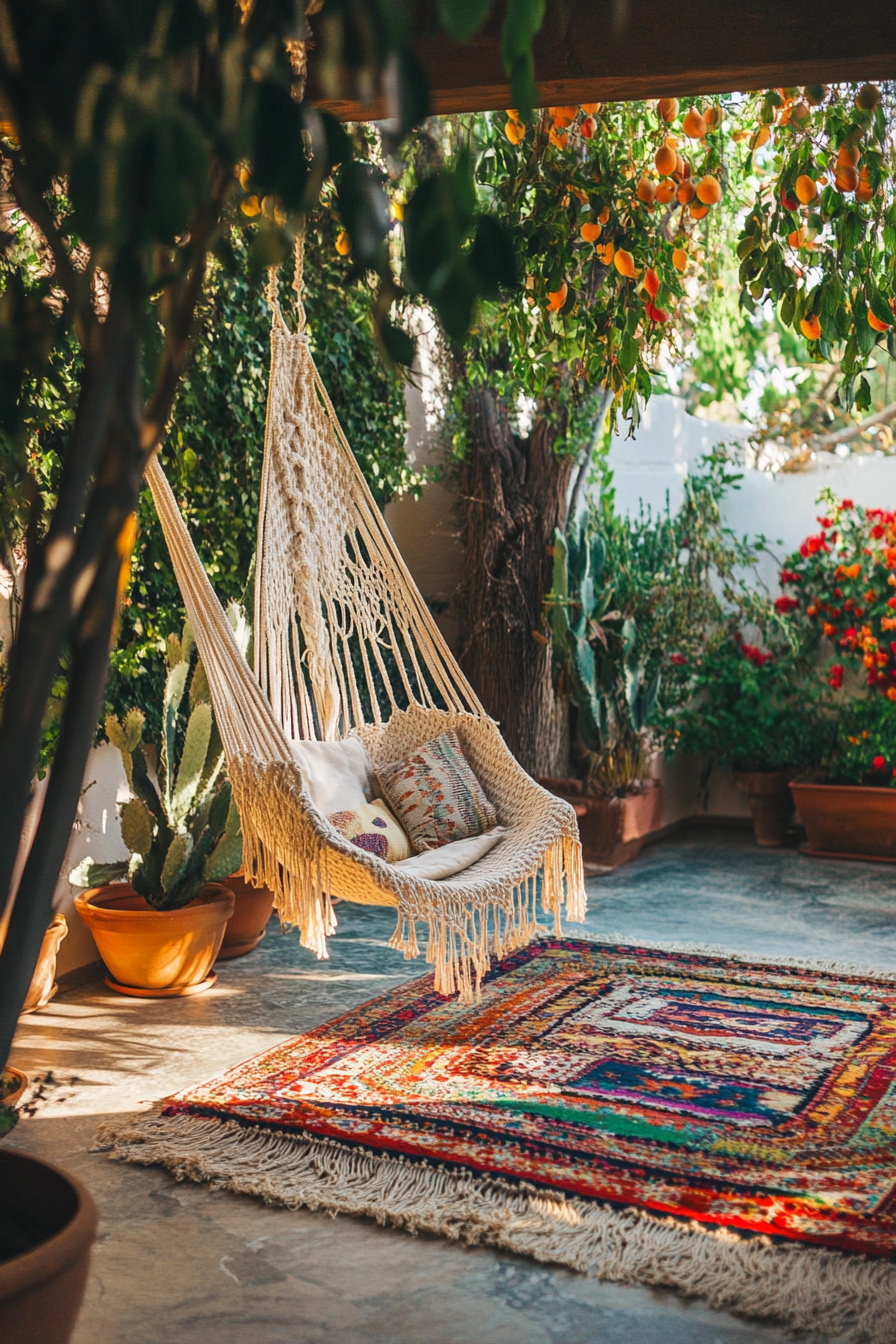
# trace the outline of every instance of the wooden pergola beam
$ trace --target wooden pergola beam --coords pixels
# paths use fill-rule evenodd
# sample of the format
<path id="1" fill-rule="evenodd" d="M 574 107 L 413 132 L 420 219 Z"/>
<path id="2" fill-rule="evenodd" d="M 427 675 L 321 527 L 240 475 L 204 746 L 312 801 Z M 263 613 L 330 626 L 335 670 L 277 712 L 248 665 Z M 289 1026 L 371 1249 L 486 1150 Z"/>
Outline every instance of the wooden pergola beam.
<path id="1" fill-rule="evenodd" d="M 578 0 L 564 5 L 548 0 L 548 13 L 534 48 L 539 97 L 542 106 L 740 91 L 766 87 L 896 78 L 896 0 L 755 0 L 710 4 L 703 0 L 679 0 L 673 5 L 654 0 Z M 460 47 L 443 36 L 434 37 L 422 29 L 415 47 L 429 76 L 434 113 L 455 113 L 507 108 L 510 96 L 499 53 L 497 17 L 471 42 Z M 314 51 L 309 52 L 309 98 L 344 120 L 373 120 L 386 115 L 382 101 L 362 102 L 349 87 L 341 97 L 325 96 L 315 78 Z"/>

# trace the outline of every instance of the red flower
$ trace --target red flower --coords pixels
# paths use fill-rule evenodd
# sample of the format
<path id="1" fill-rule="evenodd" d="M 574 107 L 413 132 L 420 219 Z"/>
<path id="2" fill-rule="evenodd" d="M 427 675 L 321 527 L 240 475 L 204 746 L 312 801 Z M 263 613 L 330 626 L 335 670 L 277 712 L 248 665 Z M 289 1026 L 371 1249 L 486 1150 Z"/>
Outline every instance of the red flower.
<path id="1" fill-rule="evenodd" d="M 885 765 L 885 758 L 881 755 L 877 755 L 873 760 L 872 765 L 875 770 L 882 770 Z"/>
<path id="2" fill-rule="evenodd" d="M 670 661 L 673 665 L 682 666 L 687 664 L 688 660 L 685 656 L 677 652 L 670 654 Z"/>
<path id="3" fill-rule="evenodd" d="M 840 503 L 840 507 L 841 511 L 842 511 L 854 508 L 854 502 L 850 499 L 843 499 Z"/>
<path id="4" fill-rule="evenodd" d="M 788 614 L 795 610 L 799 604 L 796 598 L 787 595 L 777 598 L 774 604 L 777 610 L 781 614 Z"/>
<path id="5" fill-rule="evenodd" d="M 844 670 L 843 665 L 835 664 L 830 668 L 829 675 L 829 682 L 832 688 L 839 689 L 843 686 Z"/>
<path id="6" fill-rule="evenodd" d="M 802 581 L 802 577 L 800 574 L 790 570 L 785 569 L 780 572 L 779 580 L 782 585 L 790 583 L 797 583 Z"/>
<path id="7" fill-rule="evenodd" d="M 655 306 L 652 302 L 645 303 L 645 310 L 651 323 L 662 324 L 668 321 L 668 314 Z"/>

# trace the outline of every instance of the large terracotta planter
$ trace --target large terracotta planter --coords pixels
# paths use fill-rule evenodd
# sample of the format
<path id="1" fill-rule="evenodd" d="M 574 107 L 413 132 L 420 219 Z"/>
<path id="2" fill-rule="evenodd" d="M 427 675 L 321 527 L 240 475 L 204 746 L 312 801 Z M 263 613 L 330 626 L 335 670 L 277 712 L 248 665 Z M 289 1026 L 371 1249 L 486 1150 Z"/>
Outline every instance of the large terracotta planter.
<path id="1" fill-rule="evenodd" d="M 236 904 L 233 892 L 220 885 L 210 884 L 199 898 L 182 908 L 170 911 L 155 911 L 127 885 L 122 883 L 90 890 L 75 897 L 76 908 L 93 936 L 110 976 L 107 981 L 111 988 L 140 997 L 166 997 L 199 992 L 214 983 L 212 968 L 223 941 L 225 926 Z"/>
<path id="2" fill-rule="evenodd" d="M 641 791 L 618 798 L 605 798 L 585 794 L 581 781 L 574 779 L 542 779 L 541 783 L 552 792 L 564 798 L 576 807 L 585 863 L 607 869 L 618 867 L 636 857 L 650 833 L 662 827 L 663 807 L 663 791 L 661 782 L 653 779 L 643 781 Z"/>
<path id="3" fill-rule="evenodd" d="M 807 835 L 806 853 L 824 857 L 862 857 L 871 859 L 896 861 L 896 790 L 884 788 L 793 783 L 791 790 Z"/>
<path id="4" fill-rule="evenodd" d="M 5 1344 L 67 1344 L 72 1334 L 86 1286 L 91 1248 L 96 1235 L 97 1212 L 90 1194 L 78 1181 L 57 1168 L 19 1152 L 0 1149 L 0 1336 Z M 19 1250 L 24 1239 L 27 1249 Z"/>
<path id="5" fill-rule="evenodd" d="M 225 880 L 224 884 L 235 895 L 235 908 L 226 925 L 223 942 L 217 960 L 221 961 L 239 957 L 253 950 L 263 938 L 273 909 L 274 894 L 268 887 L 257 888 L 249 884 L 241 871 Z"/>
<path id="6" fill-rule="evenodd" d="M 794 805 L 787 778 L 782 772 L 774 771 L 735 772 L 736 788 L 748 794 L 756 842 L 760 847 L 781 847 L 785 842 L 788 828 L 794 812 Z"/>

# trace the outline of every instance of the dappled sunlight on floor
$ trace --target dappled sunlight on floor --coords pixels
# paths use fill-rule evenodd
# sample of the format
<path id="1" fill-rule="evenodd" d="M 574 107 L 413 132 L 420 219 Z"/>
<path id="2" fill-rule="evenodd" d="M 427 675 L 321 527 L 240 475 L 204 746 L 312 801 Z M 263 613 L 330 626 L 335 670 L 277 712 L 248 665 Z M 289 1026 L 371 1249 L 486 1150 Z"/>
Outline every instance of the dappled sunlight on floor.
<path id="1" fill-rule="evenodd" d="M 488 1248 L 468 1248 L 428 1235 L 413 1238 L 363 1219 L 266 1208 L 260 1201 L 175 1181 L 161 1170 L 115 1164 L 91 1150 L 99 1117 L 135 1113 L 427 971 L 423 958 L 408 963 L 388 947 L 395 912 L 341 903 L 329 961 L 319 962 L 299 947 L 296 933 L 280 936 L 275 921 L 256 952 L 218 967 L 218 985 L 197 997 L 162 1000 L 127 999 L 98 982 L 62 996 L 21 1022 L 13 1062 L 34 1080 L 25 1116 L 8 1143 L 63 1164 L 92 1188 L 103 1217 L 90 1290 L 73 1344 L 405 1344 L 634 1344 L 782 1344 L 786 1336 L 774 1326 L 745 1322 L 666 1292 L 604 1284 Z M 746 956 L 819 958 L 896 971 L 896 873 L 885 865 L 812 861 L 790 851 L 758 851 L 746 833 L 697 831 L 644 851 L 635 863 L 590 882 L 587 924 L 566 928 L 570 936 L 723 946 Z"/>

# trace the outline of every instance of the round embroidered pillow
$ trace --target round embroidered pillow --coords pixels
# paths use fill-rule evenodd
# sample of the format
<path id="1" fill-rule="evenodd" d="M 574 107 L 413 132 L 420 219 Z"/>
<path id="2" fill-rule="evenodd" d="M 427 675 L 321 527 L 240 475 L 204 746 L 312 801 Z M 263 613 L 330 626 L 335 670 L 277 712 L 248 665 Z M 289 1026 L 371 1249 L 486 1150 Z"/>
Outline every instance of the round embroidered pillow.
<path id="1" fill-rule="evenodd" d="M 331 813 L 328 819 L 337 831 L 360 848 L 392 863 L 408 858 L 414 853 L 406 833 L 381 798 L 359 808 Z"/>

